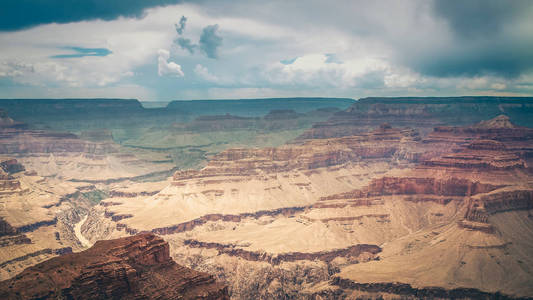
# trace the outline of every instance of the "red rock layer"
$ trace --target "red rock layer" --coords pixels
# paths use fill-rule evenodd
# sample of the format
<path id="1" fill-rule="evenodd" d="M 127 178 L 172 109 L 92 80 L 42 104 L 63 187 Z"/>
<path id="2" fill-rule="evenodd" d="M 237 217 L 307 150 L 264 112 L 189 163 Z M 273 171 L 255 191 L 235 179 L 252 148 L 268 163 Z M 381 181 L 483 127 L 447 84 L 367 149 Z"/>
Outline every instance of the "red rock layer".
<path id="1" fill-rule="evenodd" d="M 221 254 L 240 257 L 247 260 L 256 261 L 264 261 L 274 265 L 278 265 L 282 262 L 288 262 L 302 260 L 319 260 L 329 262 L 338 257 L 344 257 L 354 261 L 366 261 L 375 259 L 377 254 L 381 252 L 381 248 L 375 245 L 363 244 L 354 245 L 344 249 L 337 249 L 333 250 L 307 253 L 303 252 L 295 252 L 276 254 L 270 254 L 263 251 L 250 251 L 238 248 L 234 245 L 209 242 L 204 242 L 190 239 L 184 241 L 185 245 L 196 248 L 216 249 Z"/>
<path id="2" fill-rule="evenodd" d="M 160 235 L 164 235 L 178 233 L 193 230 L 195 227 L 200 226 L 210 221 L 214 222 L 218 221 L 229 222 L 239 222 L 243 219 L 248 218 L 252 218 L 257 219 L 264 216 L 270 216 L 283 215 L 287 216 L 296 214 L 296 213 L 304 211 L 307 207 L 288 207 L 286 208 L 281 208 L 273 210 L 267 210 L 257 211 L 253 213 L 231 214 L 209 214 L 189 221 L 174 225 L 152 229 L 151 232 Z M 117 223 L 116 228 L 120 231 L 124 229 L 128 234 L 135 234 L 139 232 L 139 230 L 129 227 L 125 224 L 121 223 Z M 123 219 L 122 215 L 118 218 L 112 213 L 106 210 L 104 215 L 109 218 L 110 216 L 114 222 Z"/>
<path id="3" fill-rule="evenodd" d="M 507 113 L 518 119 L 527 119 L 533 105 L 533 99 L 531 98 L 472 97 L 422 98 L 370 98 L 360 99 L 345 111 L 337 112 L 325 122 L 314 123 L 313 127 L 299 137 L 301 139 L 327 138 L 354 135 L 374 127 L 382 123 L 387 122 L 397 127 L 408 127 L 417 128 L 425 131 L 437 126 L 445 124 L 462 125 L 472 124 L 490 118 L 499 113 Z M 492 122 L 490 126 L 500 126 L 498 122 Z M 522 108 L 517 110 L 517 106 Z"/>
<path id="4" fill-rule="evenodd" d="M 190 170 L 176 172 L 174 176 L 175 182 L 188 179 L 215 176 L 228 176 L 257 175 L 265 173 L 273 173 L 294 170 L 305 170 L 338 165 L 363 159 L 390 159 L 395 156 L 409 160 L 415 157 L 404 150 L 418 139 L 416 132 L 409 130 L 403 130 L 392 128 L 388 125 L 384 125 L 371 132 L 348 137 L 323 140 L 309 140 L 302 143 L 286 145 L 274 148 L 251 149 L 247 148 L 226 150 L 214 156 L 205 168 L 200 171 Z"/>
<path id="5" fill-rule="evenodd" d="M 0 194 L 8 194 L 21 189 L 21 186 L 19 181 L 11 176 L 0 170 Z"/>
<path id="6" fill-rule="evenodd" d="M 465 219 L 472 221 L 483 223 L 487 223 L 490 215 L 495 213 L 514 210 L 528 210 L 533 209 L 533 190 L 527 189 L 517 189 L 515 190 L 511 190 L 499 191 L 471 199 L 468 209 L 465 215 Z"/>
<path id="7" fill-rule="evenodd" d="M 357 299 L 382 299 L 384 294 L 389 297 L 403 299 L 516 299 L 500 293 L 491 293 L 472 288 L 463 288 L 447 289 L 439 287 L 426 287 L 416 288 L 408 284 L 397 282 L 360 283 L 340 277 L 334 277 L 330 283 L 335 286 L 342 288 L 343 292 L 333 295 L 326 294 L 320 295 L 321 299 L 334 299 L 345 298 L 354 291 L 371 293 L 366 297 L 362 295 Z"/>
<path id="8" fill-rule="evenodd" d="M 229 299 L 227 288 L 221 284 L 217 283 L 212 276 L 189 269 L 176 264 L 169 256 L 169 245 L 162 239 L 149 233 L 125 238 L 98 242 L 88 250 L 78 253 L 69 254 L 54 258 L 27 269 L 16 277 L 0 283 L 0 298 L 5 299 L 185 299 Z"/>
<path id="9" fill-rule="evenodd" d="M 475 195 L 481 193 L 486 193 L 501 187 L 489 184 L 485 184 L 468 180 L 463 178 L 442 178 L 420 177 L 383 177 L 372 180 L 370 184 L 365 188 L 351 191 L 346 193 L 336 194 L 321 198 L 313 207 L 316 208 L 337 207 L 371 205 L 380 200 L 379 196 L 394 195 L 408 195 L 413 197 L 404 197 L 403 199 L 409 201 L 431 201 L 445 204 L 457 197 L 461 197 Z"/>
<path id="10" fill-rule="evenodd" d="M 20 191 L 21 186 L 19 181 L 10 174 L 19 172 L 24 171 L 24 166 L 18 163 L 17 159 L 7 158 L 0 158 L 0 194 L 10 194 L 16 191 Z"/>
<path id="11" fill-rule="evenodd" d="M 95 142 L 79 139 L 76 135 L 68 133 L 59 133 L 31 130 L 21 130 L 9 128 L 0 130 L 0 154 L 27 153 L 75 153 L 102 154 L 118 152 L 112 142 Z"/>
<path id="12" fill-rule="evenodd" d="M 436 178 L 396 177 L 384 177 L 373 180 L 368 187 L 367 192 L 367 196 L 390 195 L 398 194 L 403 195 L 415 195 L 426 194 L 442 196 L 469 196 L 481 193 L 485 193 L 493 190 L 499 187 L 493 185 L 476 182 L 460 178 Z"/>
<path id="13" fill-rule="evenodd" d="M 12 158 L 3 158 L 5 159 L 0 159 L 0 168 L 2 168 L 6 173 L 10 174 L 20 172 L 25 170 L 24 166 L 17 161 L 16 159 Z"/>
<path id="14" fill-rule="evenodd" d="M 398 195 L 395 199 L 409 201 L 433 201 L 444 205 L 453 200 L 464 201 L 467 206 L 467 211 L 463 219 L 457 224 L 462 228 L 490 233 L 494 233 L 494 227 L 490 224 L 488 219 L 491 214 L 511 210 L 528 210 L 533 208 L 533 194 L 524 171 L 528 170 L 527 158 L 533 153 L 533 129 L 516 127 L 504 115 L 470 127 L 439 127 L 418 145 L 426 151 L 418 157 L 422 161 L 415 169 L 405 171 L 393 176 L 386 176 L 372 180 L 367 187 L 349 192 L 323 197 L 312 208 L 340 207 L 381 204 L 381 196 L 390 195 Z"/>
<path id="15" fill-rule="evenodd" d="M 62 248 L 54 249 L 46 248 L 33 252 L 29 253 L 25 255 L 8 260 L 4 261 L 0 263 L 0 268 L 2 268 L 6 266 L 11 264 L 25 261 L 29 258 L 47 254 L 50 255 L 61 255 L 69 253 L 72 253 L 72 248 L 70 247 L 66 247 Z M 1 288 L 0 286 L 0 290 L 1 292 Z M 1 293 L 0 291 L 0 295 L 1 297 Z"/>
<path id="16" fill-rule="evenodd" d="M 12 245 L 29 244 L 31 243 L 31 241 L 26 235 L 20 234 L 22 235 L 6 236 L 1 236 L 0 234 L 0 248 L 3 247 L 7 247 Z"/>
<path id="17" fill-rule="evenodd" d="M 434 128 L 433 132 L 425 139 L 425 143 L 438 144 L 441 146 L 444 144 L 465 146 L 475 140 L 478 140 L 478 147 L 473 146 L 471 149 L 478 150 L 487 150 L 500 151 L 506 149 L 520 156 L 533 153 L 533 128 L 521 127 L 516 126 L 510 122 L 508 117 L 502 115 L 490 120 L 481 122 L 472 126 L 466 127 L 455 127 L 443 126 Z M 497 142 L 503 143 L 503 149 Z M 485 143 L 479 142 L 481 140 L 487 141 Z"/>

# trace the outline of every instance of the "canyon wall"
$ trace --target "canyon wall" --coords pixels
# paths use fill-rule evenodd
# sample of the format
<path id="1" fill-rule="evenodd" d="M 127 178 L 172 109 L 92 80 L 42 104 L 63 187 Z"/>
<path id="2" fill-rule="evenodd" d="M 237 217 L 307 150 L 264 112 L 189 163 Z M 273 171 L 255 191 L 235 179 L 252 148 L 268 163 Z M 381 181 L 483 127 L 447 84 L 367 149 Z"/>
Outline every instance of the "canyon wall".
<path id="1" fill-rule="evenodd" d="M 401 98 L 374 98 L 361 98 L 345 111 L 338 112 L 327 121 L 318 123 L 300 137 L 301 139 L 347 136 L 362 132 L 386 122 L 398 127 L 408 127 L 417 128 L 428 133 L 433 128 L 440 125 L 457 125 L 462 126 L 474 124 L 481 121 L 493 118 L 501 114 L 506 114 L 519 125 L 533 127 L 533 124 L 528 116 L 533 113 L 533 104 L 532 98 L 526 97 L 515 98 L 511 97 L 446 97 L 424 98 L 409 97 Z"/>
<path id="2" fill-rule="evenodd" d="M 114 240 L 100 241 L 88 250 L 79 253 L 67 254 L 54 258 L 30 268 L 14 278 L 0 283 L 0 296 L 4 299 L 58 299 L 62 298 L 91 299 L 101 298 L 112 299 L 137 299 L 141 298 L 154 299 L 229 299 L 226 287 L 215 281 L 213 277 L 176 264 L 169 256 L 169 244 L 152 234 L 142 234 L 137 236 Z"/>

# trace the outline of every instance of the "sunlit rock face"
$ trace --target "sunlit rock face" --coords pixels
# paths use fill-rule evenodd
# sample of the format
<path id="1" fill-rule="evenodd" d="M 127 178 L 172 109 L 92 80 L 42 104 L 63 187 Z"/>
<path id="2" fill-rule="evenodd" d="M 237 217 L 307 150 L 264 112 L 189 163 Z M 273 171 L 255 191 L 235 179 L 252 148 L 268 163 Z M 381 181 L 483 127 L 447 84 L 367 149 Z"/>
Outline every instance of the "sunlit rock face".
<path id="1" fill-rule="evenodd" d="M 79 253 L 69 254 L 54 258 L 30 268 L 11 280 L 0 282 L 0 296 L 4 299 L 61 299 L 65 298 L 86 299 L 140 299 L 229 299 L 227 289 L 224 285 L 217 283 L 213 277 L 176 264 L 169 256 L 169 247 L 168 243 L 152 234 L 141 234 L 136 236 L 119 239 L 98 242 L 88 250 Z"/>

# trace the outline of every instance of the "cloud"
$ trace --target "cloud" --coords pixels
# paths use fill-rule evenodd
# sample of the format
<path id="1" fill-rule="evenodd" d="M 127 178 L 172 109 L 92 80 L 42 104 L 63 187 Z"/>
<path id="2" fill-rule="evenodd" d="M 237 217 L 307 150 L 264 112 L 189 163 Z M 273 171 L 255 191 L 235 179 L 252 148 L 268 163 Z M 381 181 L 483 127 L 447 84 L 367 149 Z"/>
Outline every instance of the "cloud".
<path id="1" fill-rule="evenodd" d="M 2 96 L 6 98 L 66 98 L 116 98 L 139 99 L 156 99 L 154 93 L 145 87 L 133 84 L 119 84 L 115 85 L 102 87 L 77 87 L 75 90 L 68 86 L 34 86 L 26 87 L 23 89 L 6 89 Z"/>
<path id="2" fill-rule="evenodd" d="M 516 16 L 529 9 L 533 6 L 533 2 L 529 0 L 515 0 L 511 1 L 489 0 L 471 0 L 465 1 L 451 0 L 435 0 L 434 5 L 434 10 L 437 16 L 444 18 L 450 25 L 457 35 L 467 38 L 476 38 L 480 36 L 489 36 L 499 32 L 506 24 L 511 23 Z"/>
<path id="3" fill-rule="evenodd" d="M 311 95 L 350 97 L 416 95 L 512 94 L 533 95 L 533 40 L 531 36 L 533 10 L 528 5 L 503 10 L 500 17 L 498 10 L 485 8 L 482 2 L 478 10 L 480 21 L 474 20 L 471 29 L 465 20 L 475 18 L 476 9 L 465 1 L 417 0 L 395 1 L 340 0 L 337 6 L 321 0 L 309 0 L 304 6 L 301 1 L 271 0 L 267 5 L 258 1 L 204 1 L 147 9 L 132 17 L 121 17 L 108 21 L 92 20 L 80 22 L 50 24 L 20 31 L 0 33 L 0 98 L 9 95 L 47 95 L 40 92 L 49 88 L 73 96 L 82 96 L 89 89 L 107 90 L 117 86 L 137 85 L 145 88 L 153 99 L 198 98 L 219 98 L 225 95 L 217 92 L 246 93 L 247 97 Z M 50 58 L 59 55 L 78 55 L 80 51 L 62 49 L 67 44 L 86 49 L 107 49 L 113 53 L 106 56 L 88 56 L 66 59 Z M 218 29 L 211 32 L 224 44 L 204 42 L 204 49 L 200 48 L 201 37 L 209 24 L 218 24 Z M 207 45 L 215 45 L 210 57 L 224 57 L 217 60 L 207 59 Z M 190 70 L 186 77 L 175 80 L 170 75 L 181 76 L 186 70 Z M 171 49 L 169 55 L 159 55 L 158 49 Z M 187 18 L 180 33 L 182 14 Z M 461 17 L 462 10 L 471 12 Z M 28 17 L 35 13 L 28 9 Z M 58 0 L 47 0 L 46 5 Z M 170 78 L 159 77 L 159 72 Z"/>
<path id="4" fill-rule="evenodd" d="M 169 51 L 162 49 L 161 48 L 158 52 L 158 76 L 172 75 L 180 77 L 183 77 L 184 75 L 183 71 L 181 70 L 181 66 L 173 62 L 169 62 L 170 55 Z"/>
<path id="5" fill-rule="evenodd" d="M 140 18 L 144 16 L 145 9 L 158 6 L 163 6 L 180 3 L 183 0 L 130 0 L 126 1 L 120 0 L 78 0 L 74 1 L 54 0 L 3 0 L 1 4 L 0 15 L 0 31 L 14 31 L 28 28 L 43 24 L 58 23 L 60 24 L 67 23 L 99 19 L 108 21 L 116 19 L 120 17 L 133 18 Z"/>
<path id="6" fill-rule="evenodd" d="M 183 15 L 180 19 L 179 24 L 175 24 L 175 28 L 178 35 L 182 35 L 186 25 L 187 18 L 184 16 Z"/>
<path id="7" fill-rule="evenodd" d="M 345 63 L 331 63 L 331 55 L 323 54 L 309 54 L 297 58 L 288 63 L 276 63 L 267 68 L 265 75 L 265 79 L 276 85 L 291 85 L 303 87 L 315 87 L 319 86 L 324 87 L 349 88 L 358 87 L 372 89 L 384 86 L 384 76 L 392 72 L 391 66 L 386 62 L 377 58 L 358 58 L 346 61 Z"/>
<path id="8" fill-rule="evenodd" d="M 190 39 L 180 37 L 176 39 L 176 43 L 181 47 L 181 49 L 187 50 L 190 54 L 194 54 L 195 50 L 198 46 L 198 45 L 192 43 Z"/>
<path id="9" fill-rule="evenodd" d="M 82 67 L 73 67 L 72 63 L 64 63 L 64 60 L 51 60 L 53 61 L 35 62 L 22 61 L 8 62 L 0 62 L 0 77 L 8 77 L 15 83 L 32 86 L 66 86 L 75 88 L 84 87 L 101 87 L 116 83 L 125 77 L 131 77 L 132 73 L 118 70 L 106 70 L 103 66 L 100 70 L 93 68 L 92 64 L 82 63 Z"/>
<path id="10" fill-rule="evenodd" d="M 340 64 L 343 62 L 339 60 L 339 59 L 335 53 L 327 53 L 329 54 L 325 54 L 325 55 L 327 58 L 325 62 L 328 63 L 333 63 Z"/>
<path id="11" fill-rule="evenodd" d="M 197 64 L 194 70 L 196 74 L 205 80 L 208 81 L 212 82 L 217 83 L 220 81 L 218 77 L 208 72 L 210 71 L 205 67 L 199 64 Z"/>
<path id="12" fill-rule="evenodd" d="M 3 61 L 5 62 L 0 62 L 0 78 L 3 77 L 13 77 L 22 76 L 25 74 L 31 73 L 35 70 L 33 65 L 28 63 L 16 61 L 8 61 L 10 62 Z"/>
<path id="13" fill-rule="evenodd" d="M 104 48 L 93 48 L 73 47 L 62 47 L 62 49 L 69 50 L 76 52 L 76 53 L 70 54 L 66 54 L 54 55 L 50 57 L 52 58 L 76 58 L 88 56 L 106 56 L 112 53 L 113 52 L 108 49 Z"/>
<path id="14" fill-rule="evenodd" d="M 435 0 L 427 13 L 435 24 L 443 23 L 437 34 L 433 29 L 434 36 L 427 36 L 425 41 L 411 42 L 412 46 L 403 43 L 396 51 L 401 58 L 399 62 L 425 75 L 440 77 L 450 77 L 459 76 L 476 77 L 488 75 L 494 75 L 509 78 L 516 78 L 533 70 L 533 39 L 531 35 L 533 8 L 533 1 L 522 0 L 512 1 L 484 0 L 456 1 Z"/>
<path id="15" fill-rule="evenodd" d="M 496 75 L 509 78 L 516 78 L 529 71 L 533 70 L 533 50 L 533 41 L 523 40 L 512 42 L 505 38 L 504 39 L 477 43 L 455 44 L 443 48 L 433 49 L 432 53 L 426 52 L 408 57 L 405 52 L 407 65 L 421 73 L 429 76 L 444 77 L 464 76 L 473 77 L 487 75 Z"/>
<path id="16" fill-rule="evenodd" d="M 173 42 L 177 43 L 180 48 L 189 52 L 190 54 L 194 54 L 196 49 L 199 48 L 203 54 L 209 58 L 216 59 L 218 58 L 218 48 L 221 46 L 223 38 L 218 35 L 219 24 L 209 25 L 203 28 L 198 44 L 193 43 L 189 38 L 179 37 Z M 181 35 L 185 26 L 186 18 L 182 17 L 180 21 L 180 26 L 176 25 L 176 30 L 180 36 Z M 185 21 L 183 21 L 183 26 L 181 26 L 183 18 L 185 18 Z"/>
<path id="17" fill-rule="evenodd" d="M 216 25 L 211 25 L 207 26 L 203 29 L 202 34 L 199 41 L 199 45 L 200 49 L 204 52 L 207 57 L 215 59 L 218 58 L 218 48 L 222 43 L 222 37 L 218 35 L 217 31 L 219 27 L 217 23 Z"/>

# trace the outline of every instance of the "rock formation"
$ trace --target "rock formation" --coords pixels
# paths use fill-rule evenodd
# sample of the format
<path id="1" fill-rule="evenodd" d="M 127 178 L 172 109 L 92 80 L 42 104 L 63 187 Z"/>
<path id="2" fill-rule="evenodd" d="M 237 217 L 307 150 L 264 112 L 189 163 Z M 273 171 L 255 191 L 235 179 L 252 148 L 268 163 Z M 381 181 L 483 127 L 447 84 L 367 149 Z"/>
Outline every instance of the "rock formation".
<path id="1" fill-rule="evenodd" d="M 533 111 L 532 98 L 480 97 L 446 97 L 424 98 L 406 97 L 408 98 L 368 98 L 360 99 L 345 111 L 338 112 L 325 122 L 319 122 L 301 136 L 302 139 L 315 138 L 325 138 L 351 135 L 362 132 L 386 122 L 394 126 L 416 128 L 425 133 L 438 125 L 454 125 L 465 126 L 489 119 L 503 113 L 509 116 L 514 120 L 520 121 L 520 125 L 533 127 L 529 116 Z"/>
<path id="2" fill-rule="evenodd" d="M 169 256 L 169 245 L 163 240 L 152 234 L 141 234 L 136 236 L 119 239 L 98 242 L 88 250 L 79 253 L 67 254 L 51 259 L 26 270 L 14 278 L 0 283 L 0 298 L 7 299 L 128 299 L 229 299 L 226 287 L 216 282 L 213 277 L 176 264 Z"/>
<path id="3" fill-rule="evenodd" d="M 213 156 L 208 165 L 201 170 L 176 171 L 171 185 L 152 197 L 152 203 L 159 203 L 139 212 L 135 199 L 119 202 L 112 198 L 102 202 L 103 206 L 109 201 L 119 204 L 105 207 L 105 216 L 121 219 L 117 226 L 135 232 L 165 228 L 179 228 L 192 221 L 214 214 L 246 217 L 260 211 L 275 211 L 281 209 L 308 206 L 329 192 L 328 184 L 344 190 L 350 185 L 346 183 L 352 176 L 359 178 L 362 167 L 357 163 L 365 161 L 367 172 L 375 172 L 369 165 L 375 165 L 377 169 L 382 168 L 385 162 L 409 162 L 416 159 L 416 154 L 409 150 L 418 139 L 416 132 L 409 130 L 401 130 L 387 126 L 382 126 L 371 132 L 349 137 L 324 140 L 313 140 L 271 148 L 251 148 L 229 149 Z M 164 217 L 155 219 L 150 217 L 162 213 L 169 216 L 176 214 L 177 218 Z M 190 203 L 182 201 L 189 199 Z M 143 225 L 139 227 L 132 224 Z"/>
<path id="4" fill-rule="evenodd" d="M 6 111 L 2 109 L 0 109 L 0 128 L 2 128 L 11 127 L 15 125 L 15 121 L 9 117 Z"/>

